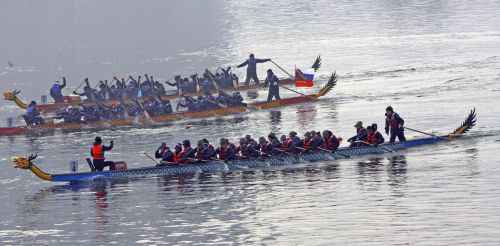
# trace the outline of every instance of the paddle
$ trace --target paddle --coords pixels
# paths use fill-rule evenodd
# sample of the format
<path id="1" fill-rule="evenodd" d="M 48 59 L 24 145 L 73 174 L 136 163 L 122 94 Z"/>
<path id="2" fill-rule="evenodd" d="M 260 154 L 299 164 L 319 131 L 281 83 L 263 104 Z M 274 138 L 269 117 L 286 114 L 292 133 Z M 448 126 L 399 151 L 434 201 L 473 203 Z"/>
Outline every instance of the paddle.
<path id="1" fill-rule="evenodd" d="M 339 153 L 335 151 L 330 151 L 330 150 L 319 147 L 318 148 L 318 149 L 328 152 L 332 153 L 333 154 L 337 154 L 346 158 L 351 158 L 351 156 L 345 154 Z"/>
<path id="2" fill-rule="evenodd" d="M 282 150 L 278 148 L 275 148 L 275 150 L 280 151 L 278 152 L 284 153 L 288 155 L 293 157 L 298 158 L 298 155 L 293 154 L 286 151 Z"/>
<path id="3" fill-rule="evenodd" d="M 435 135 L 435 134 L 428 133 L 413 129 L 405 126 L 404 129 L 406 129 L 416 132 L 426 135 L 431 136 L 436 138 L 440 138 L 444 139 L 443 137 Z"/>
<path id="4" fill-rule="evenodd" d="M 289 88 L 281 85 L 278 82 L 278 86 L 287 90 L 294 92 L 303 96 L 313 98 L 311 99 L 316 99 L 316 98 L 305 94 L 295 90 Z M 281 67 L 273 61 L 271 59 L 271 62 L 284 72 L 288 75 L 290 76 L 290 78 L 294 79 L 294 77 Z"/>
<path id="5" fill-rule="evenodd" d="M 228 109 L 228 106 L 224 104 L 218 103 L 214 101 L 207 99 L 206 98 L 207 101 L 217 105 L 221 107 L 226 109 L 227 107 Z"/>
<path id="6" fill-rule="evenodd" d="M 152 122 L 152 119 L 150 115 L 147 111 L 148 110 L 145 110 L 144 106 L 138 101 L 140 100 L 135 100 L 143 110 L 144 112 L 144 114 L 147 120 L 151 122 Z"/>
<path id="7" fill-rule="evenodd" d="M 257 150 L 256 151 L 262 154 L 263 155 L 265 155 L 270 158 L 274 158 L 279 160 L 281 161 L 285 161 L 284 159 L 268 154 L 267 154 L 261 151 Z"/>
<path id="8" fill-rule="evenodd" d="M 216 90 L 219 90 L 219 88 L 217 84 L 213 78 L 212 75 L 208 69 L 206 69 L 206 71 L 212 82 Z"/>
<path id="9" fill-rule="evenodd" d="M 389 149 L 383 146 L 376 146 L 372 144 L 362 141 L 355 141 L 355 143 L 360 143 L 376 148 L 380 148 L 387 151 L 391 153 L 394 153 L 395 151 Z"/>
<path id="10" fill-rule="evenodd" d="M 76 91 L 86 82 L 85 80 L 75 89 L 73 90 Z"/>
<path id="11" fill-rule="evenodd" d="M 143 154 L 150 158 L 152 160 L 158 165 L 161 165 L 158 161 L 145 152 L 143 152 Z"/>

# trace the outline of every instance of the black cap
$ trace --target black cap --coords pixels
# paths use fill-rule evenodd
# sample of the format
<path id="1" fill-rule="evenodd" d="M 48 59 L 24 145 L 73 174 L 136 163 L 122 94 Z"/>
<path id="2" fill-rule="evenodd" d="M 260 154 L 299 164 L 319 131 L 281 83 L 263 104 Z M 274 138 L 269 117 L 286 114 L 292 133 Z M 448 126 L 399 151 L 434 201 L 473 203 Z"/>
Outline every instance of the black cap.
<path id="1" fill-rule="evenodd" d="M 365 129 L 370 130 L 374 130 L 373 126 L 369 126 Z"/>
<path id="2" fill-rule="evenodd" d="M 371 125 L 375 131 L 376 130 L 378 129 L 378 125 L 375 123 L 374 123 Z"/>
<path id="3" fill-rule="evenodd" d="M 386 109 L 386 111 L 390 111 L 393 112 L 393 110 L 392 106 L 388 106 Z"/>
<path id="4" fill-rule="evenodd" d="M 268 69 L 267 72 L 268 73 L 273 73 L 272 69 Z"/>
<path id="5" fill-rule="evenodd" d="M 202 140 L 205 144 L 209 144 L 209 141 L 206 139 L 202 139 Z"/>
<path id="6" fill-rule="evenodd" d="M 182 146 L 181 143 L 178 143 L 175 147 L 176 150 L 182 150 Z"/>
<path id="7" fill-rule="evenodd" d="M 190 141 L 188 140 L 184 140 L 182 143 L 183 146 L 190 147 Z"/>
<path id="8" fill-rule="evenodd" d="M 102 140 L 100 136 L 96 136 L 98 137 L 95 137 L 95 142 L 98 143 L 102 143 Z"/>
<path id="9" fill-rule="evenodd" d="M 289 136 L 293 137 L 297 135 L 298 134 L 294 131 L 291 131 L 289 134 Z"/>

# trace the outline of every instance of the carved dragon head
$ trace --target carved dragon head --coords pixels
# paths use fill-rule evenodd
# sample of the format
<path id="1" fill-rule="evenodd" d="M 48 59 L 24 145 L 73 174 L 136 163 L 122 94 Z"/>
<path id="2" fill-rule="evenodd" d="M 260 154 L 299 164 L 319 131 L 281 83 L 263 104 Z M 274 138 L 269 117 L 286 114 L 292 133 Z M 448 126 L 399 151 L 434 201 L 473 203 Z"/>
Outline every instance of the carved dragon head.
<path id="1" fill-rule="evenodd" d="M 17 97 L 17 96 L 20 92 L 19 90 L 15 90 L 12 92 L 7 92 L 3 93 L 4 99 L 5 100 L 14 101 Z"/>
<path id="2" fill-rule="evenodd" d="M 37 157 L 36 153 L 35 155 L 31 155 L 26 157 L 20 157 L 22 156 L 17 157 L 13 157 L 12 160 L 15 163 L 14 168 L 25 169 L 31 169 L 29 168 L 33 165 L 32 161 L 37 158 Z"/>

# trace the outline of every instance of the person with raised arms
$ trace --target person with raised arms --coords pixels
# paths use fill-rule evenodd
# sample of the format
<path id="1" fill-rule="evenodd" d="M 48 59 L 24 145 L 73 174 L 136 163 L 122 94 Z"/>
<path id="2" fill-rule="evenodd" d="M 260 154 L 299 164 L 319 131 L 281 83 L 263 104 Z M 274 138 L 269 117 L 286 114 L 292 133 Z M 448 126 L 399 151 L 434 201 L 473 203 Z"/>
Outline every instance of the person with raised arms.
<path id="1" fill-rule="evenodd" d="M 113 149 L 113 140 L 110 141 L 110 145 L 108 146 L 103 145 L 101 137 L 97 136 L 93 145 L 90 152 L 93 159 L 93 164 L 95 167 L 97 172 L 98 171 L 103 171 L 105 167 L 109 167 L 109 170 L 115 170 L 114 162 L 110 161 L 105 161 L 105 152 Z"/>
<path id="2" fill-rule="evenodd" d="M 241 68 L 242 67 L 247 66 L 247 72 L 245 81 L 245 85 L 248 85 L 251 79 L 257 84 L 260 83 L 260 82 L 257 75 L 257 63 L 262 63 L 267 62 L 272 60 L 270 59 L 259 59 L 255 58 L 254 54 L 250 54 L 248 59 L 244 62 L 237 66 L 237 68 Z"/>

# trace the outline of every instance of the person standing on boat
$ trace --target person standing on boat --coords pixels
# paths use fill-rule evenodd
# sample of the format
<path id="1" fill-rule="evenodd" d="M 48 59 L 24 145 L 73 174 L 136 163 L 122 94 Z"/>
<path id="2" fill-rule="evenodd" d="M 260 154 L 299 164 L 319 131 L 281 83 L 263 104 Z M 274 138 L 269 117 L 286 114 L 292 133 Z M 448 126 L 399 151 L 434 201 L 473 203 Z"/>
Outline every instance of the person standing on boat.
<path id="1" fill-rule="evenodd" d="M 248 59 L 244 62 L 237 66 L 237 68 L 241 68 L 242 67 L 247 66 L 247 73 L 245 83 L 245 85 L 248 85 L 251 78 L 256 84 L 260 83 L 260 82 L 257 76 L 256 64 L 258 63 L 262 63 L 267 62 L 272 60 L 270 59 L 258 59 L 254 57 L 254 54 L 250 54 Z"/>
<path id="2" fill-rule="evenodd" d="M 161 160 L 160 162 L 160 166 L 164 166 L 168 164 L 166 163 L 172 163 L 174 160 L 174 155 L 170 150 L 166 143 L 162 142 L 160 146 L 156 151 L 155 154 L 155 158 L 159 158 Z"/>
<path id="3" fill-rule="evenodd" d="M 50 94 L 51 96 L 55 101 L 55 103 L 64 103 L 64 99 L 62 94 L 62 90 L 66 85 L 66 80 L 64 76 L 63 78 L 63 82 L 62 86 L 59 82 L 59 81 L 54 82 L 50 90 Z"/>
<path id="4" fill-rule="evenodd" d="M 93 159 L 93 163 L 97 171 L 103 171 L 105 167 L 109 167 L 110 171 L 115 169 L 114 164 L 114 162 L 110 161 L 105 161 L 105 151 L 109 151 L 113 149 L 113 140 L 110 141 L 110 145 L 108 146 L 102 145 L 102 141 L 101 137 L 97 136 L 94 143 L 92 148 L 91 149 L 91 155 Z"/>
<path id="5" fill-rule="evenodd" d="M 405 141 L 406 141 L 406 139 L 404 135 L 404 121 L 393 109 L 391 105 L 386 108 L 386 112 L 385 117 L 386 115 L 385 131 L 388 136 L 390 132 L 390 138 L 389 142 L 391 143 L 395 142 L 396 136 L 400 142 Z"/>
<path id="6" fill-rule="evenodd" d="M 268 69 L 267 72 L 267 76 L 265 80 L 264 88 L 268 86 L 269 84 L 269 89 L 267 101 L 272 101 L 273 96 L 276 100 L 280 100 L 279 89 L 279 78 L 273 73 L 272 69 Z"/>
<path id="7" fill-rule="evenodd" d="M 378 146 L 378 145 L 383 143 L 385 140 L 382 134 L 375 129 L 372 124 L 372 126 L 367 126 L 367 138 L 366 142 L 374 146 Z"/>
<path id="8" fill-rule="evenodd" d="M 366 141 L 367 137 L 367 132 L 366 128 L 363 127 L 363 123 L 360 121 L 358 121 L 354 126 L 356 129 L 357 134 L 354 136 L 348 139 L 348 142 L 350 142 L 350 147 L 356 147 L 363 146 L 362 142 Z"/>

